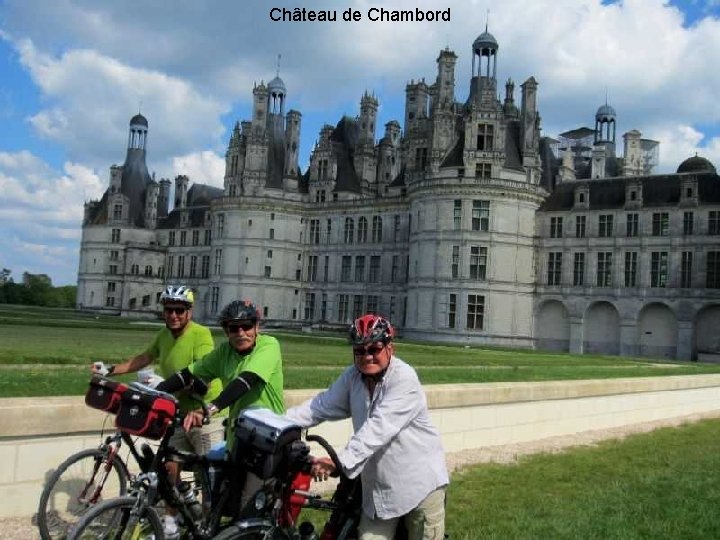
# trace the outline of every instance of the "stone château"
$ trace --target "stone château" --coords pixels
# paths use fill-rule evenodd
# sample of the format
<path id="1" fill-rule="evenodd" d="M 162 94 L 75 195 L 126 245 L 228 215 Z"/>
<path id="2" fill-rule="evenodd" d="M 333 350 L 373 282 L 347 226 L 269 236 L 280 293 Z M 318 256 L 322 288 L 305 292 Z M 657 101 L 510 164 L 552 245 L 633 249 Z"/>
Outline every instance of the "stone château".
<path id="1" fill-rule="evenodd" d="M 385 124 L 382 138 L 376 141 L 378 98 L 367 92 L 361 97 L 359 115 L 322 128 L 305 172 L 298 166 L 302 113 L 288 108 L 288 90 L 280 77 L 253 87 L 252 119 L 236 123 L 228 144 L 223 189 L 194 183 L 186 176 L 176 176 L 171 206 L 171 180 L 151 178 L 145 162 L 148 120 L 138 113 L 130 122 L 127 156 L 123 166 L 111 166 L 109 187 L 101 200 L 87 203 L 83 222 L 77 300 L 78 308 L 129 316 L 155 316 L 160 291 L 165 283 L 192 285 L 197 291 L 196 320 L 213 321 L 224 304 L 238 297 L 250 298 L 262 305 L 267 325 L 326 327 L 344 325 L 361 312 L 382 312 L 398 325 L 405 337 L 432 341 L 689 359 L 720 352 L 716 329 L 720 320 L 720 180 L 712 163 L 696 155 L 684 161 L 673 174 L 654 174 L 658 145 L 634 130 L 623 135 L 623 155 L 616 155 L 616 113 L 608 103 L 598 109 L 594 128 L 579 127 L 554 138 L 541 136 L 537 81 L 531 76 L 521 84 L 517 105 L 513 80 L 506 80 L 503 100 L 498 99 L 498 42 L 487 30 L 473 42 L 467 101 L 456 100 L 456 54 L 448 49 L 439 51 L 435 81 L 416 80 L 406 85 L 405 118 Z"/>

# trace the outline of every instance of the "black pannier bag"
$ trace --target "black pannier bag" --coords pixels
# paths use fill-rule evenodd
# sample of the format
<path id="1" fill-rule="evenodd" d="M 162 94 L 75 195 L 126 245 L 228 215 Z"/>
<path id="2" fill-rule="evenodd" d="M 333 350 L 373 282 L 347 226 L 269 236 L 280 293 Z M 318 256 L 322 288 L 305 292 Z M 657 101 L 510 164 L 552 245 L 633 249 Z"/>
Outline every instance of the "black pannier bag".
<path id="1" fill-rule="evenodd" d="M 121 382 L 106 378 L 100 375 L 94 374 L 91 379 L 85 397 L 85 402 L 87 406 L 115 414 L 120 407 L 121 397 L 128 389 L 128 385 Z"/>
<path id="2" fill-rule="evenodd" d="M 116 427 L 124 432 L 143 437 L 156 440 L 162 438 L 173 421 L 178 409 L 178 402 L 172 395 L 133 383 L 127 391 L 122 395 L 120 407 L 115 420 Z"/>
<path id="3" fill-rule="evenodd" d="M 287 419 L 267 409 L 254 408 L 244 410 L 235 421 L 235 447 L 233 453 L 233 461 L 244 465 L 247 469 L 262 479 L 268 479 L 274 475 L 279 465 L 285 458 L 292 442 L 301 439 L 301 428 Z"/>

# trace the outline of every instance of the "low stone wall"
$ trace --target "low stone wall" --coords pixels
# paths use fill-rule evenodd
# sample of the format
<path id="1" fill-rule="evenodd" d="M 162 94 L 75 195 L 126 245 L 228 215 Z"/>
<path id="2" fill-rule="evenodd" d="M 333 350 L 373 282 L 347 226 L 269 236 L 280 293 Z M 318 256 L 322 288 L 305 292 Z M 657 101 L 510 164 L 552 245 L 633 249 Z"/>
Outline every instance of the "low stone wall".
<path id="1" fill-rule="evenodd" d="M 481 447 L 529 441 L 555 436 L 678 417 L 720 409 L 720 375 L 714 375 L 520 383 L 498 383 L 425 386 L 425 390 L 433 419 L 442 434 L 446 452 L 452 452 Z M 112 418 L 86 407 L 81 397 L 60 397 L 56 398 L 0 398 L 0 489 L 6 496 L 0 510 L 0 517 L 30 516 L 35 513 L 42 486 L 54 468 L 69 455 L 83 448 L 95 447 L 100 441 L 100 429 L 112 430 Z M 326 438 L 335 446 L 343 446 L 353 431 L 348 420 L 326 424 L 313 430 Z M 292 406 L 314 395 L 318 391 L 287 391 L 286 404 Z"/>

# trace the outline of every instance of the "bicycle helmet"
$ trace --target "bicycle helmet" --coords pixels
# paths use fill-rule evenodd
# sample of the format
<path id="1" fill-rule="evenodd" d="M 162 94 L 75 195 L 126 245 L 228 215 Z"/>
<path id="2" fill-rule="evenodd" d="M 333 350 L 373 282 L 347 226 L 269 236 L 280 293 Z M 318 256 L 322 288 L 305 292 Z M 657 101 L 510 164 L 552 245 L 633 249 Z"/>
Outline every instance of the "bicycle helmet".
<path id="1" fill-rule="evenodd" d="M 391 323 L 386 319 L 378 315 L 372 314 L 366 314 L 356 319 L 349 328 L 349 340 L 352 345 L 366 345 L 372 343 L 381 342 L 385 344 L 389 343 L 395 337 L 395 330 Z"/>
<path id="2" fill-rule="evenodd" d="M 221 326 L 224 326 L 231 321 L 244 320 L 250 320 L 256 322 L 260 320 L 260 311 L 258 307 L 249 300 L 235 300 L 224 307 L 219 316 L 219 322 Z"/>
<path id="3" fill-rule="evenodd" d="M 189 287 L 182 285 L 178 286 L 167 286 L 160 296 L 160 303 L 164 304 L 167 302 L 181 302 L 186 304 L 192 306 L 194 302 L 194 296 L 192 291 Z"/>

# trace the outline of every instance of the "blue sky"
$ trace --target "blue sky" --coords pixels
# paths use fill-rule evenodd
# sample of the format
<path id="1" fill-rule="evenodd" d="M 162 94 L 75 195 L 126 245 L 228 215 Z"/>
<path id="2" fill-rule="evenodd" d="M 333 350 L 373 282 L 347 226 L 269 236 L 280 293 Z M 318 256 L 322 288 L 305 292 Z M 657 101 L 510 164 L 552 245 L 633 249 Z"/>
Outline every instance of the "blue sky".
<path id="1" fill-rule="evenodd" d="M 637 128 L 646 137 L 661 141 L 659 171 L 672 171 L 685 158 L 697 152 L 720 166 L 720 69 L 720 0 L 531 0 L 399 0 L 388 2 L 368 0 L 262 1 L 138 0 L 115 2 L 100 0 L 0 0 L 0 241 L 0 267 L 10 268 L 17 280 L 24 271 L 48 273 L 56 284 L 75 283 L 84 200 L 100 197 L 107 186 L 110 165 L 124 161 L 128 121 L 140 108 L 149 121 L 148 167 L 160 177 L 188 174 L 192 181 L 222 185 L 224 151 L 234 122 L 249 118 L 253 83 L 275 77 L 277 54 L 281 54 L 280 74 L 288 89 L 287 107 L 302 111 L 301 165 L 305 167 L 321 126 L 358 113 L 359 98 L 367 89 L 380 99 L 378 139 L 386 121 L 404 117 L 404 88 L 409 79 L 435 80 L 437 53 L 448 45 L 457 55 L 456 98 L 466 98 L 471 67 L 470 44 L 484 29 L 489 14 L 489 29 L 499 41 L 498 76 L 500 87 L 509 76 L 516 82 L 516 100 L 521 82 L 533 75 L 538 82 L 543 134 L 551 136 L 581 125 L 593 126 L 595 109 L 607 98 L 618 114 L 618 135 Z M 295 23 L 271 22 L 268 9 L 282 6 L 332 10 L 358 9 L 364 16 L 371 7 L 391 9 L 451 9 L 450 23 L 383 23 L 375 22 Z"/>

